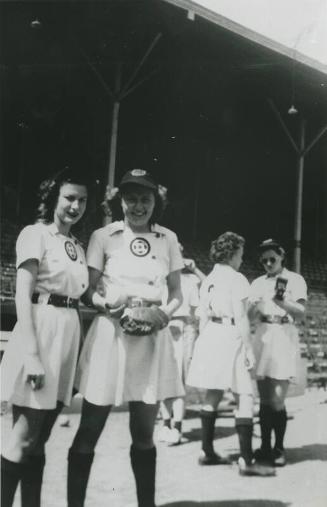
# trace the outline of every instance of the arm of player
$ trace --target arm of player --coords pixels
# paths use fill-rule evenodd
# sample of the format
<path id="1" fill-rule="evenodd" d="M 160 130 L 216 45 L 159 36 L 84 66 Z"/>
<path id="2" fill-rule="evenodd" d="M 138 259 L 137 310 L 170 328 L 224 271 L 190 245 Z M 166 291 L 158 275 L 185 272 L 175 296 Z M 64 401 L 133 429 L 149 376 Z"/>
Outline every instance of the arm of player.
<path id="1" fill-rule="evenodd" d="M 169 318 L 173 315 L 176 310 L 180 307 L 183 301 L 183 298 L 181 290 L 180 270 L 176 270 L 168 274 L 167 279 L 166 277 L 167 283 L 168 295 L 166 304 L 160 306 L 160 309 L 166 313 Z"/>
<path id="2" fill-rule="evenodd" d="M 305 312 L 305 305 L 306 303 L 304 299 L 300 299 L 296 301 L 291 301 L 293 300 L 284 298 L 286 299 L 281 300 L 275 297 L 274 296 L 273 300 L 275 304 L 284 310 L 295 319 L 302 318 Z"/>
<path id="3" fill-rule="evenodd" d="M 16 299 L 15 297 L 17 315 L 17 319 L 22 330 L 24 330 L 24 341 L 23 346 L 25 350 L 24 359 L 24 375 L 25 381 L 29 383 L 34 390 L 41 389 L 45 381 L 45 372 L 40 357 L 36 334 L 32 308 L 32 297 L 35 287 L 38 270 L 38 261 L 35 259 L 28 259 L 20 265 L 17 271 L 16 288 Z"/>
<path id="4" fill-rule="evenodd" d="M 248 370 L 253 369 L 255 363 L 255 359 L 253 351 L 251 342 L 251 338 L 250 325 L 248 315 L 248 299 L 244 299 L 234 304 L 235 323 L 238 328 L 244 345 L 245 355 L 245 363 Z"/>

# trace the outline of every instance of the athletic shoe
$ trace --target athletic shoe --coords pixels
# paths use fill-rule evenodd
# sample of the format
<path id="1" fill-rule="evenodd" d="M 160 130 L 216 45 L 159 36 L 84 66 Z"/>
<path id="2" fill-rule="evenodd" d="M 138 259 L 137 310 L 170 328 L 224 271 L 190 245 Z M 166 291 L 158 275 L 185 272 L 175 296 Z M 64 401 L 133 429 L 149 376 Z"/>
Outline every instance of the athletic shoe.
<path id="1" fill-rule="evenodd" d="M 256 449 L 253 454 L 256 462 L 264 464 L 273 465 L 274 461 L 273 457 L 272 450 L 266 450 L 262 448 L 258 448 L 260 449 Z"/>
<path id="2" fill-rule="evenodd" d="M 170 431 L 169 437 L 167 441 L 167 443 L 171 446 L 179 445 L 181 443 L 182 437 L 182 433 L 175 428 L 172 428 Z"/>
<path id="3" fill-rule="evenodd" d="M 284 450 L 282 450 L 275 448 L 273 451 L 273 460 L 274 466 L 279 467 L 284 467 L 286 464 L 286 458 Z"/>
<path id="4" fill-rule="evenodd" d="M 240 457 L 238 461 L 239 471 L 240 476 L 252 476 L 267 477 L 271 477 L 276 475 L 275 469 L 270 466 L 258 463 L 254 459 L 250 465 L 246 463 L 243 457 Z"/>
<path id="5" fill-rule="evenodd" d="M 205 466 L 208 465 L 228 465 L 232 464 L 231 460 L 227 457 L 221 456 L 218 454 L 214 452 L 209 454 L 207 454 L 203 451 L 202 450 L 198 459 L 198 463 Z"/>
<path id="6" fill-rule="evenodd" d="M 158 441 L 163 442 L 169 442 L 170 436 L 170 434 L 172 430 L 167 426 L 163 426 L 159 429 L 158 433 L 157 438 L 158 436 Z"/>

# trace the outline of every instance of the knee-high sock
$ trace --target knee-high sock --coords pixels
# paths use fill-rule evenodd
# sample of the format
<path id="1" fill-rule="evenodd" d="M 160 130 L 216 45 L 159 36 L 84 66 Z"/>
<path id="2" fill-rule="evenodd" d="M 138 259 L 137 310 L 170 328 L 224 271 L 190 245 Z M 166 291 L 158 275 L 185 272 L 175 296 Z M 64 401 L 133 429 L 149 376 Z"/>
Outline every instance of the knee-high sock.
<path id="1" fill-rule="evenodd" d="M 261 440 L 261 448 L 265 451 L 271 451 L 271 446 L 272 420 L 272 410 L 270 406 L 265 404 L 260 404 L 259 419 L 260 417 Z"/>
<path id="2" fill-rule="evenodd" d="M 247 465 L 251 465 L 253 455 L 252 446 L 253 422 L 251 418 L 236 418 L 235 424 L 239 439 L 240 450 L 240 454 L 244 459 Z"/>
<path id="3" fill-rule="evenodd" d="M 210 412 L 210 411 L 201 410 L 200 417 L 201 417 L 202 429 L 201 435 L 202 439 L 202 450 L 207 454 L 211 454 L 214 452 L 213 443 L 214 439 L 215 423 L 217 416 L 217 411 Z"/>
<path id="4" fill-rule="evenodd" d="M 1 507 L 11 507 L 13 503 L 15 494 L 17 487 L 22 475 L 24 464 L 20 463 L 16 463 L 8 460 L 1 455 Z"/>
<path id="5" fill-rule="evenodd" d="M 287 413 L 285 408 L 283 409 L 278 411 L 273 409 L 272 414 L 272 423 L 275 434 L 275 448 L 282 450 L 284 449 L 284 438 L 286 430 L 287 422 Z"/>
<path id="6" fill-rule="evenodd" d="M 142 450 L 144 449 L 139 449 L 132 445 L 130 451 L 131 464 L 135 479 L 136 485 L 138 504 L 139 507 L 155 507 L 155 483 L 156 461 L 156 448 L 154 447 L 150 449 Z"/>
<path id="7" fill-rule="evenodd" d="M 84 453 L 76 453 L 72 448 L 69 450 L 68 461 L 67 493 L 68 507 L 83 507 L 85 499 L 87 486 L 91 468 L 94 457 L 94 452 L 86 454 Z"/>
<path id="8" fill-rule="evenodd" d="M 39 456 L 29 456 L 28 460 L 25 464 L 22 475 L 21 482 L 21 503 L 22 507 L 40 507 L 41 503 L 41 491 L 43 476 L 43 472 L 45 464 L 45 455 L 41 455 Z"/>

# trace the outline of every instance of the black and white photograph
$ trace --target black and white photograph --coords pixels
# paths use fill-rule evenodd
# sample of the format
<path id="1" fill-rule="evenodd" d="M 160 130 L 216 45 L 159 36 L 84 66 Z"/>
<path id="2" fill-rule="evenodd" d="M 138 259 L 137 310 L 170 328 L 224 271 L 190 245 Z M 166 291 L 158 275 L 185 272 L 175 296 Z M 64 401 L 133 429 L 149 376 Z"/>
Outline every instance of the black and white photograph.
<path id="1" fill-rule="evenodd" d="M 0 0 L 0 102 L 1 222 L 0 237 L 1 507 L 326 507 L 327 498 L 327 0 Z"/>

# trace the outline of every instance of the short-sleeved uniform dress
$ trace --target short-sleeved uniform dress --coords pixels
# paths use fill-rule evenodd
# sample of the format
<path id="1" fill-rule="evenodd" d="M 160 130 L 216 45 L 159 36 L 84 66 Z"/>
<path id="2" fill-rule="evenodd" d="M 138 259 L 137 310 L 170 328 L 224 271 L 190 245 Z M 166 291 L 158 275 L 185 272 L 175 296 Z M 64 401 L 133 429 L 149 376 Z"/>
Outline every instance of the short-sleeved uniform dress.
<path id="1" fill-rule="evenodd" d="M 57 294 L 77 299 L 86 291 L 88 284 L 88 273 L 85 256 L 82 246 L 73 236 L 68 237 L 59 233 L 57 226 L 53 223 L 49 225 L 38 223 L 24 228 L 18 236 L 16 247 L 17 259 L 16 265 L 17 269 L 25 260 L 36 259 L 39 264 L 35 288 L 35 292 L 40 294 L 38 303 L 32 305 L 32 309 L 38 347 L 42 363 L 45 370 L 45 386 L 39 390 L 32 390 L 31 386 L 24 381 L 23 376 L 24 346 L 24 330 L 18 320 L 16 324 L 5 352 L 1 366 L 2 388 L 2 399 L 18 405 L 39 409 L 52 409 L 56 407 L 58 400 L 69 406 L 71 399 L 80 339 L 80 324 L 77 310 L 72 308 L 63 308 L 47 304 L 50 294 Z"/>
<path id="2" fill-rule="evenodd" d="M 184 395 L 183 387 L 179 377 L 177 365 L 174 355 L 171 334 L 168 327 L 148 336 L 132 336 L 124 334 L 118 319 L 99 313 L 95 318 L 89 329 L 82 351 L 75 385 L 88 402 L 99 405 L 118 405 L 127 401 L 141 401 L 151 404 L 169 397 Z M 129 297 L 138 297 L 150 302 L 162 302 L 167 276 L 170 272 L 182 269 L 183 262 L 179 249 L 176 235 L 168 229 L 157 225 L 152 226 L 151 232 L 143 234 L 136 234 L 120 220 L 95 231 L 90 239 L 87 255 L 88 265 L 102 272 L 103 289 L 108 296 L 112 288 L 116 291 L 121 287 Z"/>
<path id="3" fill-rule="evenodd" d="M 240 330 L 238 326 L 233 324 L 231 319 L 236 317 L 235 313 L 236 303 L 249 297 L 249 284 L 246 278 L 228 265 L 216 264 L 211 272 L 203 283 L 200 292 L 200 304 L 199 309 L 201 313 L 215 316 L 222 319 L 222 324 L 209 319 L 200 334 L 195 344 L 193 355 L 187 380 L 187 384 L 198 388 L 224 390 L 229 389 L 238 394 L 252 394 L 253 390 L 251 376 L 245 365 L 245 352 Z"/>
<path id="4" fill-rule="evenodd" d="M 286 323 L 268 323 L 258 321 L 255 326 L 255 332 L 253 338 L 253 347 L 256 358 L 256 365 L 255 370 L 257 378 L 262 378 L 267 377 L 282 380 L 290 379 L 296 377 L 296 370 L 297 356 L 299 353 L 299 344 L 298 331 L 295 325 L 292 317 L 288 315 Z M 284 317 L 287 315 L 285 310 L 276 305 L 272 299 L 275 293 L 276 277 L 270 277 L 263 275 L 253 281 L 251 286 L 250 301 L 256 301 L 260 298 L 262 298 L 264 314 L 272 317 L 277 316 Z M 305 280 L 301 275 L 283 268 L 282 272 L 277 275 L 288 280 L 285 297 L 295 301 L 302 299 L 307 300 L 307 286 Z"/>
<path id="5" fill-rule="evenodd" d="M 193 352 L 194 344 L 196 337 L 196 330 L 194 324 L 191 320 L 191 307 L 197 308 L 199 304 L 199 280 L 197 276 L 191 273 L 181 273 L 181 289 L 183 297 L 183 303 L 176 311 L 173 316 L 170 323 L 170 328 L 173 338 L 174 349 L 180 373 L 184 382 L 185 382 Z"/>

